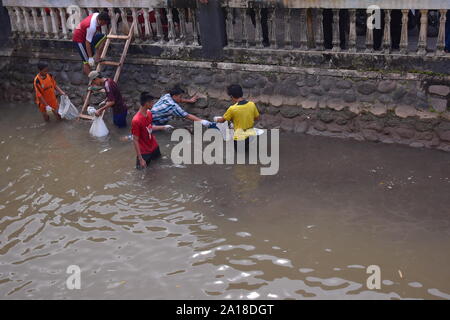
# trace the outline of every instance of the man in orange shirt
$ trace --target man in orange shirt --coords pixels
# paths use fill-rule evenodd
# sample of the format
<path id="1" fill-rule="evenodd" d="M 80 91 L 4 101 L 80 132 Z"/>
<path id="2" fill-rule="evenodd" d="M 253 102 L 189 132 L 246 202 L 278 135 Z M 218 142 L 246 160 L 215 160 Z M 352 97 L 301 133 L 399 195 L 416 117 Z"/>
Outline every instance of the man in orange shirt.
<path id="1" fill-rule="evenodd" d="M 56 90 L 62 95 L 66 95 L 64 91 L 58 87 L 54 78 L 48 71 L 48 65 L 45 63 L 39 63 L 38 66 L 39 71 L 38 75 L 34 78 L 34 88 L 36 93 L 36 97 L 35 101 L 38 106 L 40 111 L 42 114 L 45 121 L 49 121 L 50 118 L 47 112 L 51 110 L 57 119 L 61 121 L 61 118 L 57 111 L 58 111 L 58 103 L 55 90 Z"/>

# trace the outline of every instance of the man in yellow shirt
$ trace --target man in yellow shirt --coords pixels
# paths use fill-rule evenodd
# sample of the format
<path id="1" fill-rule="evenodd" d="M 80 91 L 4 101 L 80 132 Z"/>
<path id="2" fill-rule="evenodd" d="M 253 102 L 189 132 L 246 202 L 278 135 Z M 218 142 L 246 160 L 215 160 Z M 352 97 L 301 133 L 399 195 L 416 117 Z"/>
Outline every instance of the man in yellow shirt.
<path id="1" fill-rule="evenodd" d="M 235 146 L 237 141 L 245 141 L 247 150 L 249 136 L 256 136 L 254 128 L 254 122 L 259 119 L 259 112 L 254 102 L 248 101 L 243 98 L 243 90 L 241 86 L 236 84 L 232 84 L 227 88 L 227 92 L 234 104 L 228 108 L 223 117 L 218 117 L 214 119 L 217 122 L 222 123 L 226 121 L 232 121 L 234 128 L 234 134 Z"/>

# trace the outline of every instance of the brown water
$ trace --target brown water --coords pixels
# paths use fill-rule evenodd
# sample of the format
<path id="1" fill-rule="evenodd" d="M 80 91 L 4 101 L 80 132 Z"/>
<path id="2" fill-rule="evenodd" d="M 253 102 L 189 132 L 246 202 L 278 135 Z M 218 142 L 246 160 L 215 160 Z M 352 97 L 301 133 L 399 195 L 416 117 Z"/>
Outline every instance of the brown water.
<path id="1" fill-rule="evenodd" d="M 450 298 L 450 154 L 437 151 L 299 135 L 281 134 L 280 172 L 275 176 L 259 176 L 259 166 L 240 165 L 177 167 L 166 157 L 144 172 L 135 171 L 132 145 L 118 141 L 125 132 L 114 129 L 110 123 L 111 135 L 102 143 L 89 137 L 87 122 L 42 123 L 41 116 L 33 106 L 3 104 L 0 116 L 0 299 L 77 298 L 208 299 L 226 298 L 293 299 L 313 298 L 342 299 Z M 366 267 L 377 264 L 381 269 L 382 286 L 378 291 L 366 288 Z M 67 290 L 66 283 L 68 265 L 78 265 L 82 269 L 80 290 Z M 169 134 L 158 135 L 163 154 L 169 155 Z"/>

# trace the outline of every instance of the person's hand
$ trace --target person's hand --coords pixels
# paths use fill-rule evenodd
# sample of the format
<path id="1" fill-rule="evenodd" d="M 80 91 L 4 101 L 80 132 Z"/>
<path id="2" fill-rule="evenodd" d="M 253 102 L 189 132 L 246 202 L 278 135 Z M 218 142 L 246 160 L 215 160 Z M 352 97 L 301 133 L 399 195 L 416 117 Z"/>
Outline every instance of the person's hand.
<path id="1" fill-rule="evenodd" d="M 211 122 L 207 120 L 201 120 L 201 124 L 206 127 L 209 127 L 211 124 Z"/>
<path id="2" fill-rule="evenodd" d="M 190 99 L 189 100 L 188 99 L 189 103 L 194 103 L 200 98 L 196 95 L 195 95 Z"/>
<path id="3" fill-rule="evenodd" d="M 63 91 L 59 92 L 62 94 L 60 95 L 67 96 L 67 94 Z"/>
<path id="4" fill-rule="evenodd" d="M 104 110 L 100 110 L 100 109 L 96 111 L 95 114 L 96 117 L 100 117 L 102 115 L 103 111 Z"/>
<path id="5" fill-rule="evenodd" d="M 147 163 L 146 162 L 142 157 L 142 155 L 139 159 L 140 164 L 141 168 L 145 168 L 147 167 Z"/>
<path id="6" fill-rule="evenodd" d="M 163 128 L 164 126 L 164 131 L 170 131 L 174 129 L 175 128 L 171 125 L 164 125 Z"/>
<path id="7" fill-rule="evenodd" d="M 95 67 L 95 61 L 93 57 L 89 57 L 88 62 L 88 63 L 92 68 Z"/>

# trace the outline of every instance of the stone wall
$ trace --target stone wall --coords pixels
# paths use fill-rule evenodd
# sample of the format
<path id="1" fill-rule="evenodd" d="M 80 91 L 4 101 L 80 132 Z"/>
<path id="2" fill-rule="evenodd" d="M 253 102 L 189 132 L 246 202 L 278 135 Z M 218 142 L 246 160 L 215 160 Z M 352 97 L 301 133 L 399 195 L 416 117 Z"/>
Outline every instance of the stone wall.
<path id="1" fill-rule="evenodd" d="M 258 126 L 315 135 L 322 135 L 388 143 L 399 143 L 417 147 L 427 147 L 450 151 L 450 79 L 446 76 L 407 73 L 401 74 L 330 69 L 289 67 L 198 61 L 189 61 L 137 58 L 129 56 L 120 80 L 120 86 L 129 105 L 136 109 L 140 92 L 145 90 L 159 96 L 176 83 L 180 83 L 191 94 L 197 93 L 203 96 L 195 105 L 186 107 L 188 111 L 208 119 L 223 114 L 230 103 L 226 91 L 226 86 L 231 83 L 241 83 L 248 98 L 254 100 L 262 114 Z M 4 51 L 0 56 L 0 99 L 18 101 L 33 101 L 32 81 L 37 72 L 35 65 L 40 60 L 46 60 L 59 84 L 69 94 L 71 99 L 77 106 L 81 108 L 88 80 L 81 74 L 81 64 L 76 56 L 62 52 L 59 58 L 40 55 L 31 58 Z"/>

